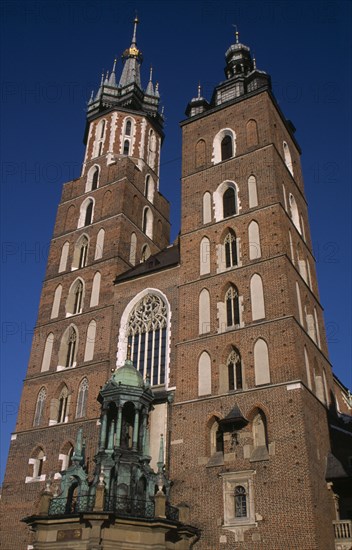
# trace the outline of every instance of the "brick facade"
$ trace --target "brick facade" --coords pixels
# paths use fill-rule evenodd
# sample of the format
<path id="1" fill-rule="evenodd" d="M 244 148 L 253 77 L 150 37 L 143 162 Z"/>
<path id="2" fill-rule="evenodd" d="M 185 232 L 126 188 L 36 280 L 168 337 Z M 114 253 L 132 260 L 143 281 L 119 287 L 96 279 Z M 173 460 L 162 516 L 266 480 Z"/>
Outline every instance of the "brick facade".
<path id="1" fill-rule="evenodd" d="M 148 165 L 147 132 L 154 131 L 160 144 L 163 134 L 151 116 L 139 109 L 113 107 L 87 121 L 87 149 L 81 177 L 64 185 L 51 245 L 30 359 L 3 487 L 3 543 L 6 550 L 25 548 L 32 536 L 19 520 L 32 513 L 46 476 L 58 474 L 62 465 L 58 457 L 74 442 L 78 428 L 82 426 L 87 445 L 88 470 L 92 476 L 99 431 L 100 406 L 95 399 L 114 368 L 121 365 L 121 333 L 131 301 L 145 292 L 159 292 L 169 307 L 166 343 L 167 369 L 165 385 L 154 389 L 159 396 L 150 430 L 156 437 L 160 428 L 166 437 L 167 466 L 173 483 L 172 500 L 190 505 L 190 522 L 202 531 L 196 548 L 207 550 L 236 548 L 322 550 L 334 548 L 332 521 L 335 517 L 333 494 L 325 482 L 326 461 L 330 448 L 327 414 L 336 390 L 329 361 L 317 283 L 300 162 L 300 149 L 268 86 L 202 111 L 182 122 L 182 216 L 178 258 L 164 265 L 158 253 L 169 246 L 169 203 L 158 191 L 159 146 L 152 166 Z M 236 152 L 224 161 L 214 162 L 214 137 L 226 127 L 236 134 Z M 235 284 L 240 298 L 240 326 L 225 325 L 225 292 Z M 237 185 L 237 212 L 229 217 L 221 215 L 223 196 L 215 197 L 220 184 L 229 181 Z M 59 369 L 63 335 L 73 323 L 77 331 L 74 365 Z M 269 380 L 258 385 L 255 346 L 259 339 L 265 342 L 268 350 Z M 237 406 L 246 425 L 222 430 L 222 449 L 214 444 L 214 430 Z M 237 236 L 237 264 L 226 268 L 219 259 L 229 230 Z M 240 353 L 242 379 L 237 388 L 229 388 L 227 359 L 234 348 Z M 70 315 L 67 304 L 69 292 L 78 277 L 85 283 L 81 311 Z M 265 315 L 253 320 L 253 276 L 259 276 L 262 280 Z M 199 360 L 204 351 L 210 359 L 209 394 L 199 396 Z M 234 511 L 226 487 L 233 489 L 246 486 L 247 511 L 238 516 Z M 83 234 L 89 239 L 86 265 L 72 269 L 76 243 Z M 209 322 L 200 335 L 199 295 L 204 288 L 210 295 Z M 133 149 L 124 157 L 122 138 L 126 116 L 134 120 Z M 65 384 L 68 391 L 66 419 L 58 423 L 54 404 Z M 84 416 L 76 418 L 79 388 L 84 377 L 90 386 Z M 254 259 L 250 252 L 249 227 L 252 221 L 259 227 L 260 252 Z M 83 204 L 88 197 L 95 201 L 91 223 L 78 227 Z M 93 357 L 85 361 L 88 325 L 96 322 Z M 25 481 L 33 472 L 37 449 L 44 451 L 41 478 Z M 95 154 L 97 128 L 104 119 L 106 136 L 100 155 Z M 39 424 L 34 426 L 38 394 L 43 387 L 47 393 Z M 96 165 L 100 171 L 97 188 L 86 191 L 89 170 Z M 43 370 L 43 356 L 48 335 L 54 334 L 49 367 Z M 99 299 L 90 306 L 95 273 L 101 273 Z M 252 176 L 256 177 L 257 204 L 251 207 L 248 180 Z M 145 206 L 152 212 L 152 234 L 147 236 L 143 220 Z M 211 194 L 210 218 L 203 223 L 203 194 Z M 262 419 L 266 438 L 259 446 L 254 426 Z M 102 255 L 95 259 L 98 233 L 102 228 L 105 233 Z M 57 315 L 52 315 L 54 294 L 60 284 L 62 288 Z M 154 195 L 150 201 L 146 195 L 146 177 L 153 179 Z M 58 272 L 64 243 L 69 247 L 65 268 Z M 142 247 L 147 244 L 152 255 L 141 268 Z M 135 268 L 130 261 L 132 232 L 136 238 Z M 207 258 L 201 258 L 201 241 L 208 238 Z M 294 197 L 299 218 L 295 221 L 290 196 Z M 204 141 L 202 158 L 197 157 L 197 142 Z M 283 148 L 284 141 L 290 150 L 290 170 Z M 202 261 L 210 263 L 205 273 L 200 275 Z M 347 411 L 339 393 L 339 407 Z"/>

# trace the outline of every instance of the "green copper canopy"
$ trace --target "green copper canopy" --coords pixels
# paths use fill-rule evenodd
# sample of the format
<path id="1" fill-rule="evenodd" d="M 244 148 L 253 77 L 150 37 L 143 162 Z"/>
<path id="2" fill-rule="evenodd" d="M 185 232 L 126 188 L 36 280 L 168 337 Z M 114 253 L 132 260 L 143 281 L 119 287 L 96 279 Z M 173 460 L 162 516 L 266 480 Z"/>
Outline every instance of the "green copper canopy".
<path id="1" fill-rule="evenodd" d="M 126 360 L 124 366 L 117 369 L 114 373 L 113 378 L 115 383 L 124 385 L 129 386 L 139 387 L 143 387 L 144 385 L 143 377 L 142 376 L 133 365 L 131 361 Z"/>

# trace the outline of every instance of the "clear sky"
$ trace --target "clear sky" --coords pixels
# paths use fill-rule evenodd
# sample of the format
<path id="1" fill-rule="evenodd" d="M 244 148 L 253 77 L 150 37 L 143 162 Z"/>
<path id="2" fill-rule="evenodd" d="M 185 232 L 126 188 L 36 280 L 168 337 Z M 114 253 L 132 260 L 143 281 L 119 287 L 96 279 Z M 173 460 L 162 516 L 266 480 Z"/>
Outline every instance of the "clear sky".
<path id="1" fill-rule="evenodd" d="M 302 161 L 318 275 L 321 302 L 324 308 L 331 362 L 337 375 L 345 385 L 351 387 L 351 75 L 351 3 L 347 1 L 274 1 L 156 0 L 146 1 L 90 0 L 1 0 L 2 61 L 1 66 L 1 247 L 2 288 L 1 303 L 1 426 L 2 430 L 1 479 L 5 466 L 10 434 L 14 430 L 22 383 L 25 376 L 49 246 L 63 182 L 79 176 L 84 150 L 82 142 L 85 123 L 86 104 L 92 89 L 97 90 L 102 70 L 110 70 L 115 56 L 119 58 L 130 42 L 135 9 L 140 19 L 137 42 L 144 55 L 142 70 L 143 84 L 147 85 L 150 63 L 154 68 L 154 78 L 159 81 L 166 119 L 161 171 L 161 190 L 171 203 L 172 239 L 176 237 L 180 224 L 181 134 L 178 124 L 190 99 L 196 95 L 199 80 L 203 87 L 203 95 L 210 99 L 213 87 L 224 79 L 224 52 L 234 40 L 233 23 L 240 28 L 240 41 L 251 47 L 259 68 L 272 76 L 274 93 L 285 115 L 297 128 L 296 137 L 303 150 Z"/>

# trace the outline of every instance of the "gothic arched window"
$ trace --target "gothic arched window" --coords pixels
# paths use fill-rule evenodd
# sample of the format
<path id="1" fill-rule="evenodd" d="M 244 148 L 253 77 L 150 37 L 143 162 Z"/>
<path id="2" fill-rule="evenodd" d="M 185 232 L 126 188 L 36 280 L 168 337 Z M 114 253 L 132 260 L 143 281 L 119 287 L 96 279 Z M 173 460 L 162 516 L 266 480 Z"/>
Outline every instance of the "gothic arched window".
<path id="1" fill-rule="evenodd" d="M 236 201 L 236 193 L 234 188 L 232 187 L 228 187 L 224 193 L 223 196 L 223 216 L 224 218 L 235 215 L 236 213 L 237 208 Z"/>
<path id="2" fill-rule="evenodd" d="M 224 240 L 225 256 L 225 262 L 226 268 L 234 267 L 238 264 L 238 260 L 237 247 L 236 236 L 233 231 L 229 231 Z"/>
<path id="3" fill-rule="evenodd" d="M 227 361 L 228 377 L 228 387 L 229 391 L 234 390 L 242 389 L 243 385 L 242 374 L 242 367 L 241 358 L 239 353 L 237 349 L 233 349 Z"/>
<path id="4" fill-rule="evenodd" d="M 66 421 L 67 421 L 68 403 L 68 401 L 69 395 L 67 386 L 64 386 L 61 391 L 58 401 L 57 423 L 62 423 Z"/>
<path id="5" fill-rule="evenodd" d="M 123 151 L 123 155 L 128 156 L 129 154 L 130 144 L 129 140 L 125 140 L 124 143 Z"/>
<path id="6" fill-rule="evenodd" d="M 143 378 L 149 378 L 152 385 L 165 384 L 165 373 L 167 342 L 167 308 L 165 303 L 158 295 L 152 294 L 147 294 L 138 302 L 129 315 L 127 333 L 128 343 L 131 347 L 131 357 L 135 368 L 142 374 Z"/>
<path id="7" fill-rule="evenodd" d="M 88 192 L 97 189 L 98 186 L 100 169 L 98 165 L 93 165 L 89 170 L 87 175 L 86 186 L 85 191 Z"/>
<path id="8" fill-rule="evenodd" d="M 93 173 L 91 187 L 92 191 L 93 190 L 97 189 L 98 183 L 99 171 L 98 167 L 95 167 L 95 169 Z"/>
<path id="9" fill-rule="evenodd" d="M 89 241 L 87 235 L 83 234 L 79 238 L 75 244 L 72 263 L 72 268 L 73 270 L 85 267 L 87 264 L 88 257 Z"/>
<path id="10" fill-rule="evenodd" d="M 84 378 L 81 383 L 79 387 L 78 397 L 76 411 L 76 418 L 81 418 L 85 416 L 86 414 L 86 407 L 88 394 L 88 390 L 89 386 L 87 378 Z"/>
<path id="11" fill-rule="evenodd" d="M 88 249 L 88 238 L 85 236 L 83 236 L 80 242 L 79 246 L 78 267 L 79 268 L 85 267 L 87 263 Z"/>
<path id="12" fill-rule="evenodd" d="M 131 134 L 131 130 L 132 124 L 130 120 L 128 120 L 126 121 L 125 134 L 126 136 L 130 136 Z"/>
<path id="13" fill-rule="evenodd" d="M 72 315 L 81 313 L 83 308 L 84 290 L 84 284 L 81 279 L 77 279 L 70 287 L 66 303 L 66 316 L 70 316 Z"/>
<path id="14" fill-rule="evenodd" d="M 231 158 L 235 156 L 236 150 L 236 135 L 234 131 L 230 128 L 223 128 L 216 134 L 213 141 L 212 159 L 213 165 Z"/>
<path id="15" fill-rule="evenodd" d="M 46 398 L 46 390 L 43 386 L 38 394 L 33 424 L 34 428 L 40 426 L 43 414 L 44 407 Z"/>
<path id="16" fill-rule="evenodd" d="M 93 205 L 93 201 L 89 201 L 86 209 L 84 221 L 84 226 L 90 225 L 92 223 Z"/>
<path id="17" fill-rule="evenodd" d="M 223 161 L 228 159 L 232 157 L 233 155 L 232 139 L 230 135 L 225 135 L 221 142 L 221 160 Z"/>
<path id="18" fill-rule="evenodd" d="M 231 286 L 226 293 L 225 297 L 226 307 L 226 317 L 227 327 L 232 327 L 240 324 L 240 318 L 239 297 L 237 287 Z"/>
<path id="19" fill-rule="evenodd" d="M 68 368 L 74 366 L 75 360 L 76 350 L 77 338 L 77 334 L 75 329 L 71 326 L 69 329 L 67 336 L 67 349 L 65 367 Z"/>

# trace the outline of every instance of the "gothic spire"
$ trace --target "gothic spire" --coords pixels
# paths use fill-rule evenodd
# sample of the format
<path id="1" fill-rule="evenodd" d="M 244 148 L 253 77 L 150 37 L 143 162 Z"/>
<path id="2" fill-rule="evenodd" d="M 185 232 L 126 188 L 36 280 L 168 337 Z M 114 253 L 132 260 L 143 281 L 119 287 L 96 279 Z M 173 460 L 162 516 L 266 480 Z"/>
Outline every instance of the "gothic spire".
<path id="1" fill-rule="evenodd" d="M 150 70 L 150 75 L 148 84 L 146 90 L 146 94 L 150 95 L 154 95 L 154 88 L 152 80 L 152 77 L 153 69 L 151 65 Z"/>
<path id="2" fill-rule="evenodd" d="M 116 87 L 116 72 L 115 74 L 116 67 L 116 63 L 117 61 L 115 57 L 113 67 L 110 75 L 109 82 L 109 86 Z"/>
<path id="3" fill-rule="evenodd" d="M 137 38 L 136 40 L 137 26 L 139 22 L 138 17 L 135 17 L 134 22 L 134 27 L 132 39 L 130 47 L 125 50 L 122 56 L 124 63 L 124 65 L 119 84 L 120 87 L 124 87 L 130 84 L 135 84 L 141 89 L 140 69 L 140 65 L 142 61 L 142 56 L 141 52 L 137 49 Z"/>

